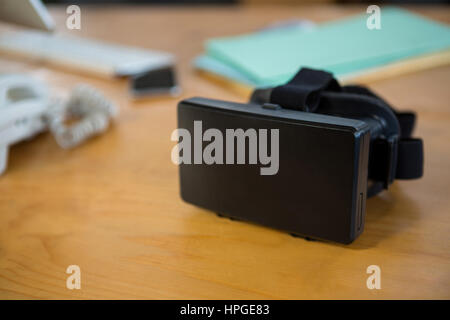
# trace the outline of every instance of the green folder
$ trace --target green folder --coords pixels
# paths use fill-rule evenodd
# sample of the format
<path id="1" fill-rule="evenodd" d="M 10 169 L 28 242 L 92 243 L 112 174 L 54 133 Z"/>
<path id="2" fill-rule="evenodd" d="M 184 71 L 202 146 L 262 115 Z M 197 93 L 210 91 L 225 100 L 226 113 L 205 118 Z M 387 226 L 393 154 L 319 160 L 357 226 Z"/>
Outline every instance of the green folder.
<path id="1" fill-rule="evenodd" d="M 219 74 L 223 73 L 230 78 L 237 78 L 258 86 L 269 85 L 276 85 L 287 81 L 303 66 L 331 71 L 337 76 L 358 72 L 401 60 L 450 48 L 450 28 L 444 24 L 438 23 L 398 8 L 381 8 L 381 29 L 368 30 L 366 23 L 369 14 L 364 14 L 342 20 L 323 24 L 310 30 L 302 30 L 297 28 L 277 30 L 234 37 L 213 39 L 208 41 L 206 45 L 206 57 L 196 59 L 196 66 Z"/>

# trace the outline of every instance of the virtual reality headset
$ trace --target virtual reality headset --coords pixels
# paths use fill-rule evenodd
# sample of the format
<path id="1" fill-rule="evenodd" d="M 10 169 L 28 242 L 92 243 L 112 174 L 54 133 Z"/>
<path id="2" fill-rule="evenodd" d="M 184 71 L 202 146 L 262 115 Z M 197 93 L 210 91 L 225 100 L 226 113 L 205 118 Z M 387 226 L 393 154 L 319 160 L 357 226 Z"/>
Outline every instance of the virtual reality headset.
<path id="1" fill-rule="evenodd" d="M 423 173 L 423 143 L 421 139 L 410 138 L 416 118 L 413 112 L 398 112 L 364 86 L 342 86 L 327 72 L 303 68 L 286 84 L 272 88 L 256 89 L 247 104 L 201 98 L 192 98 L 181 101 L 178 105 L 178 130 L 177 161 L 179 168 L 181 196 L 184 201 L 213 211 L 222 216 L 255 223 L 289 232 L 293 235 L 348 244 L 355 240 L 364 230 L 366 199 L 388 188 L 395 179 L 419 179 Z"/>

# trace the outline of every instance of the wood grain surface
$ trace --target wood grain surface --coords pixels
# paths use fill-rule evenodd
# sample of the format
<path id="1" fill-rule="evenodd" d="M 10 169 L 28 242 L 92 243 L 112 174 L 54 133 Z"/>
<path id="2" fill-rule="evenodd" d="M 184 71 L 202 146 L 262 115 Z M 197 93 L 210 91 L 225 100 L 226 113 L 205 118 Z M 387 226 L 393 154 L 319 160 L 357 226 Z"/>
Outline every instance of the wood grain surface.
<path id="1" fill-rule="evenodd" d="M 450 89 L 450 67 L 441 67 L 369 84 L 371 88 L 401 110 L 417 110 L 419 117 L 416 134 L 425 140 L 425 174 L 423 179 L 394 183 L 389 191 L 368 201 L 365 231 L 353 244 L 347 246 L 321 242 L 311 242 L 260 226 L 219 218 L 213 213 L 182 202 L 179 196 L 177 167 L 170 161 L 170 152 L 175 143 L 169 138 L 176 125 L 176 106 L 178 99 L 164 97 L 133 101 L 127 93 L 127 83 L 123 80 L 104 80 L 48 68 L 44 65 L 0 57 L 0 70 L 4 72 L 28 72 L 50 83 L 56 92 L 66 92 L 78 82 L 90 83 L 102 90 L 121 106 L 121 116 L 108 133 L 72 150 L 60 150 L 49 133 L 11 147 L 9 167 L 0 180 L 0 298 L 89 299 L 105 298 L 146 299 L 238 299 L 435 298 L 450 298 Z M 65 7 L 53 7 L 51 11 L 61 32 L 172 52 L 177 54 L 179 77 L 183 92 L 181 97 L 200 96 L 238 101 L 247 99 L 196 75 L 191 66 L 192 59 L 202 51 L 203 41 L 208 38 L 254 31 L 272 22 L 286 19 L 307 18 L 321 22 L 365 12 L 364 6 L 330 6 L 296 7 L 102 7 L 82 6 L 82 30 L 70 31 L 65 29 Z M 414 11 L 443 22 L 450 23 L 450 9 L 443 7 L 408 7 Z M 73 263 L 81 267 L 81 290 L 67 290 L 65 269 Z M 381 290 L 369 290 L 366 286 L 366 267 L 379 264 L 381 271 Z M 0 30 L 11 29 L 6 25 L 1 25 Z"/>

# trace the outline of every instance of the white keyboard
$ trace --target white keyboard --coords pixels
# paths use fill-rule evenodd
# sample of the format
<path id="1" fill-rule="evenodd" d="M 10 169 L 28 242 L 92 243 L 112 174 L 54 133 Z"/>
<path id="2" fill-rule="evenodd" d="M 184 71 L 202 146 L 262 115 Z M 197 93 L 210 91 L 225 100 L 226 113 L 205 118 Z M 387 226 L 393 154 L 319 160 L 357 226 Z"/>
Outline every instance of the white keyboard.
<path id="1" fill-rule="evenodd" d="M 91 73 L 95 73 L 108 76 L 131 76 L 154 70 L 172 66 L 174 62 L 174 57 L 170 54 L 162 52 L 112 44 L 70 36 L 57 35 L 38 31 L 26 31 L 7 34 L 0 37 L 0 52 L 8 53 L 22 56 L 47 63 L 50 65 L 56 65 L 79 69 Z"/>

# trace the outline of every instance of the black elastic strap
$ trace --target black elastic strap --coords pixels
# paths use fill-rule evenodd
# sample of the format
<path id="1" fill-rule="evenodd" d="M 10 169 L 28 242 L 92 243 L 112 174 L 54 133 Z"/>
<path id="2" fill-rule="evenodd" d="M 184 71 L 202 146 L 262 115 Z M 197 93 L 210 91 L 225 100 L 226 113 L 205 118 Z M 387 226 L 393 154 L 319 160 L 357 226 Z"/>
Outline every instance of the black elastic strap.
<path id="1" fill-rule="evenodd" d="M 305 68 L 302 68 L 287 84 L 276 87 L 272 90 L 270 100 L 271 103 L 280 105 L 284 108 L 308 112 L 314 112 L 319 104 L 320 100 L 320 92 L 324 90 L 329 91 L 339 91 L 340 87 L 337 81 L 334 79 L 332 74 L 324 71 Z"/>
<path id="2" fill-rule="evenodd" d="M 371 142 L 370 148 L 369 161 L 369 170 L 368 175 L 369 179 L 376 181 L 382 182 L 383 187 L 387 189 L 389 184 L 393 182 L 394 178 L 393 172 L 396 168 L 398 163 L 398 158 L 392 160 L 392 156 L 399 155 L 395 153 L 394 147 L 398 149 L 397 144 L 398 140 L 394 139 L 390 141 L 384 138 L 378 138 Z"/>
<path id="3" fill-rule="evenodd" d="M 414 112 L 395 112 L 397 118 L 399 122 L 401 130 L 401 137 L 403 138 L 407 138 L 411 137 L 415 124 L 416 118 L 416 116 Z"/>
<path id="4" fill-rule="evenodd" d="M 397 143 L 397 158 L 395 166 L 395 179 L 415 179 L 420 178 L 423 174 L 423 165 L 424 161 L 423 150 L 423 143 L 422 139 L 414 138 L 400 138 Z M 371 143 L 371 148 L 369 166 L 369 178 L 378 181 L 384 181 L 386 176 L 390 176 L 389 172 L 393 169 L 389 167 L 390 163 L 389 158 L 391 154 L 390 145 L 386 139 L 377 139 Z M 386 183 L 389 183 L 393 181 L 386 181 L 383 187 L 387 188 Z"/>
<path id="5" fill-rule="evenodd" d="M 403 138 L 399 141 L 398 146 L 397 164 L 396 173 L 396 179 L 415 179 L 420 178 L 423 174 L 423 165 L 424 161 L 423 152 L 423 143 L 422 139 L 410 138 Z"/>

